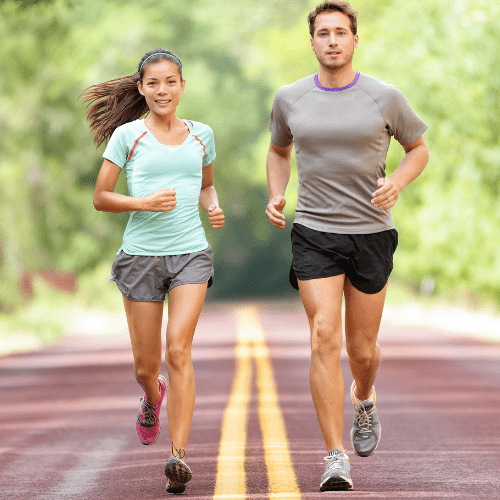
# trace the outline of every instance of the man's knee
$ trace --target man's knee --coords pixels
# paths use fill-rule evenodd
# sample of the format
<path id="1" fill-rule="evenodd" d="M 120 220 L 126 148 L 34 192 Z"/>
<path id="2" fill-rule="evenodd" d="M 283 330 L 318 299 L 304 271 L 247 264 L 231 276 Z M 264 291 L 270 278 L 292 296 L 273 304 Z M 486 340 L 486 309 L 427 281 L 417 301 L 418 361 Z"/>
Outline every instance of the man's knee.
<path id="1" fill-rule="evenodd" d="M 342 332 L 341 325 L 336 325 L 326 320 L 323 317 L 319 316 L 313 319 L 311 329 L 311 349 L 313 354 L 321 357 L 326 356 L 336 356 L 340 357 L 340 353 L 342 345 Z"/>

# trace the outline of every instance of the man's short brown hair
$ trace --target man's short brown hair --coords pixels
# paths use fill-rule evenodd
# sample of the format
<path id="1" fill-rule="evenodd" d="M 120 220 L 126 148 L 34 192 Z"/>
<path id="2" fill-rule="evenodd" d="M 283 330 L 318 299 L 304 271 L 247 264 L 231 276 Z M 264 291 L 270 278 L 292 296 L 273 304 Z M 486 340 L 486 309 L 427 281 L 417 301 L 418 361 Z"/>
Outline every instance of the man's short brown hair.
<path id="1" fill-rule="evenodd" d="M 353 34 L 357 35 L 357 13 L 355 9 L 351 7 L 348 2 L 340 0 L 330 0 L 318 5 L 308 16 L 309 30 L 312 39 L 314 36 L 315 22 L 317 15 L 323 12 L 332 12 L 336 11 L 341 12 L 348 16 L 350 20 L 350 27 Z"/>

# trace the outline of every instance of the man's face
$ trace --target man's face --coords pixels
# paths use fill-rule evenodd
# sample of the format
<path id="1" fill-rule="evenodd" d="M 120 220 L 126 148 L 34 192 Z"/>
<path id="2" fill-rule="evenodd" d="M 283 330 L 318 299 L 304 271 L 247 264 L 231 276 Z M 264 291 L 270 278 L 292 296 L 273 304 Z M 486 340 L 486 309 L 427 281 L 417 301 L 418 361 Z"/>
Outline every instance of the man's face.
<path id="1" fill-rule="evenodd" d="M 316 18 L 314 26 L 314 35 L 311 41 L 311 46 L 320 64 L 328 69 L 340 69 L 352 63 L 354 50 L 358 45 L 358 35 L 353 35 L 351 30 L 349 17 L 341 12 L 335 11 L 331 12 L 322 12 Z"/>

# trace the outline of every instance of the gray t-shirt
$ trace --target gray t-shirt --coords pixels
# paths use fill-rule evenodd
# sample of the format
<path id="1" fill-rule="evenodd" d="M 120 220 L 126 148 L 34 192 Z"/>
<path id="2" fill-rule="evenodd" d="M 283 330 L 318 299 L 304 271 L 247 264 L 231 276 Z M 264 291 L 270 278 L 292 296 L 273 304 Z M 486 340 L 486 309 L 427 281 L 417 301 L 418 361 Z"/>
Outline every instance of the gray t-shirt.
<path id="1" fill-rule="evenodd" d="M 356 78 L 346 87 L 331 89 L 321 87 L 316 74 L 279 89 L 274 99 L 270 123 L 271 139 L 277 146 L 286 147 L 293 143 L 295 150 L 299 184 L 295 222 L 315 230 L 343 234 L 370 234 L 394 228 L 390 210 L 381 210 L 371 204 L 372 194 L 378 189 L 377 178 L 385 177 L 386 157 L 392 135 L 404 146 L 415 142 L 428 127 L 411 108 L 403 94 L 395 87 L 358 72 Z"/>

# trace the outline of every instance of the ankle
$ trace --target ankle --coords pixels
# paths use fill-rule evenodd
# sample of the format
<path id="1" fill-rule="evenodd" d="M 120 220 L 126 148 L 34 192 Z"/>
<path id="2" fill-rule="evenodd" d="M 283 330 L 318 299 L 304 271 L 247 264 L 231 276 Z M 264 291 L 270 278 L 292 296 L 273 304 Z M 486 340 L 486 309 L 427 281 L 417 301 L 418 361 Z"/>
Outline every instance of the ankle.
<path id="1" fill-rule="evenodd" d="M 371 386 L 368 390 L 364 391 L 360 391 L 357 385 L 355 383 L 353 391 L 353 394 L 357 401 L 364 402 L 373 400 L 373 396 L 375 391 L 374 386 Z"/>

